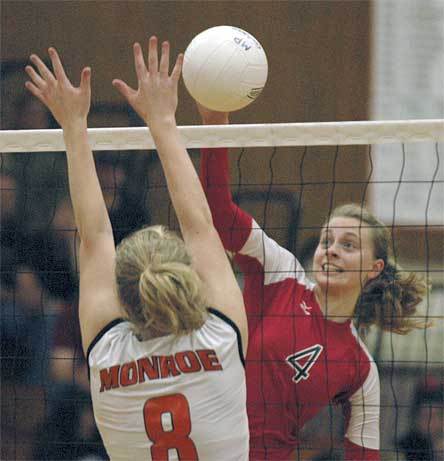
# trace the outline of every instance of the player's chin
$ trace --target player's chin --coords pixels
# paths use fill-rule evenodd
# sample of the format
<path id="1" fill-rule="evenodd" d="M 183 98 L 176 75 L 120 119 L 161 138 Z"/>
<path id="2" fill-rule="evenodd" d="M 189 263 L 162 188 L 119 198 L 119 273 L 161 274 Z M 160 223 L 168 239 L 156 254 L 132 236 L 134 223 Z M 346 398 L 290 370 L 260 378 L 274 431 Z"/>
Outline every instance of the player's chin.
<path id="1" fill-rule="evenodd" d="M 321 268 L 315 270 L 315 278 L 319 280 L 319 281 L 323 280 L 327 280 L 331 281 L 344 279 L 346 272 L 342 271 L 325 271 Z"/>
<path id="2" fill-rule="evenodd" d="M 317 284 L 323 291 L 327 291 L 327 290 L 331 292 L 337 289 L 343 289 L 347 284 L 346 278 L 343 273 L 326 273 L 321 271 L 316 273 L 315 280 Z"/>

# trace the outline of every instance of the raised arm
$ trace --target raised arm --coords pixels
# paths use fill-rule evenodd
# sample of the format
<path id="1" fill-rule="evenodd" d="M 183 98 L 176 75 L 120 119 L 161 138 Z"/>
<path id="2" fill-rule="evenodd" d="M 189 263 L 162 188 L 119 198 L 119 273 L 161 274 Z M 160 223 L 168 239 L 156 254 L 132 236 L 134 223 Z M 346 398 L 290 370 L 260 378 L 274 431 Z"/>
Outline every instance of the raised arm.
<path id="1" fill-rule="evenodd" d="M 237 206 L 233 201 L 230 189 L 228 152 L 226 148 L 217 149 L 201 149 L 201 180 L 212 212 L 213 220 L 226 249 L 234 253 L 236 262 L 244 274 L 244 298 L 249 314 L 256 314 L 262 310 L 262 301 L 258 303 L 258 294 L 262 292 L 262 285 L 270 285 L 288 278 L 297 278 L 300 283 L 306 283 L 304 271 L 292 253 L 280 246 L 263 231 L 250 215 Z M 212 111 L 197 104 L 198 109 L 202 119 L 202 123 L 206 125 L 222 125 L 230 123 L 228 113 Z"/>
<path id="2" fill-rule="evenodd" d="M 169 42 L 163 42 L 160 63 L 158 62 L 157 41 L 156 37 L 151 37 L 149 43 L 148 68 L 145 63 L 140 45 L 136 43 L 134 47 L 135 66 L 138 80 L 138 89 L 134 90 L 119 79 L 112 82 L 147 124 L 154 139 L 166 178 L 170 196 L 177 215 L 184 240 L 193 260 L 194 266 L 204 283 L 208 302 L 223 312 L 236 322 L 240 329 L 246 348 L 247 336 L 246 316 L 242 296 L 218 235 L 213 225 L 211 214 L 201 184 L 179 134 L 176 124 L 175 115 L 178 101 L 177 90 L 184 55 L 179 55 L 170 76 L 169 73 Z"/>
<path id="3" fill-rule="evenodd" d="M 113 320 L 121 316 L 115 290 L 114 267 L 115 250 L 112 229 L 96 172 L 92 153 L 87 136 L 87 117 L 89 112 L 91 95 L 90 84 L 91 70 L 87 68 L 82 69 L 80 87 L 74 87 L 67 77 L 57 52 L 54 48 L 49 48 L 49 54 L 53 69 L 52 73 L 38 56 L 32 54 L 31 61 L 35 67 L 27 66 L 26 71 L 32 81 L 26 82 L 26 88 L 44 104 L 46 105 L 62 128 L 66 147 L 70 194 L 73 206 L 76 224 L 80 239 L 80 290 L 79 313 L 83 349 L 85 353 L 93 340 L 103 327 Z"/>
<path id="4" fill-rule="evenodd" d="M 228 149 L 224 148 L 214 148 L 212 149 L 201 149 L 200 178 L 205 191 L 212 214 L 215 226 L 219 233 L 225 248 L 229 251 L 235 253 L 239 252 L 247 240 L 251 232 L 253 218 L 233 203 L 230 187 Z M 197 106 L 204 125 L 225 125 L 229 123 L 229 114 L 225 112 L 218 112 L 209 110 L 197 103 Z"/>

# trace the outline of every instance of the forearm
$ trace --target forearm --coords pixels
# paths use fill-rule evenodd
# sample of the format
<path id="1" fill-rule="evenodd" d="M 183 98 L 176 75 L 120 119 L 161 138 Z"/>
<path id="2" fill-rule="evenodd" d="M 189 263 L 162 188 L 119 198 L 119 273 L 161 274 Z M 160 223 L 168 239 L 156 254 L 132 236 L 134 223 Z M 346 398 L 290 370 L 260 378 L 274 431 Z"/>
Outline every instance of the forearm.
<path id="1" fill-rule="evenodd" d="M 219 211 L 222 213 L 232 213 L 232 197 L 230 189 L 229 176 L 229 169 L 228 150 L 225 148 L 217 148 L 209 149 L 203 148 L 201 151 L 200 174 L 201 181 L 208 200 L 210 201 L 210 206 L 214 212 Z"/>
<path id="2" fill-rule="evenodd" d="M 216 227 L 223 225 L 227 217 L 236 211 L 233 203 L 230 189 L 228 149 L 224 148 L 212 148 L 214 149 L 201 148 L 200 178 L 212 212 Z M 229 113 L 212 111 L 197 103 L 198 108 L 204 125 L 229 125 Z"/>
<path id="3" fill-rule="evenodd" d="M 86 120 L 74 123 L 63 129 L 65 143 L 67 151 L 67 158 L 70 194 L 74 211 L 75 219 L 80 238 L 84 242 L 93 240 L 98 236 L 104 233 L 108 233 L 112 234 L 112 229 L 100 186 L 95 167 L 93 155 L 88 141 Z"/>
<path id="4" fill-rule="evenodd" d="M 211 214 L 202 187 L 195 169 L 185 148 L 174 120 L 164 122 L 151 124 L 150 129 L 162 164 L 170 195 L 185 240 L 189 232 L 197 233 L 213 225 Z"/>
<path id="5" fill-rule="evenodd" d="M 235 204 L 232 199 L 229 181 L 229 169 L 228 152 L 226 148 L 220 148 L 218 149 L 201 149 L 201 155 L 200 176 L 211 210 L 215 226 L 218 231 L 221 238 L 226 249 L 236 252 L 240 250 L 246 241 L 251 231 L 252 223 L 252 218 Z"/>

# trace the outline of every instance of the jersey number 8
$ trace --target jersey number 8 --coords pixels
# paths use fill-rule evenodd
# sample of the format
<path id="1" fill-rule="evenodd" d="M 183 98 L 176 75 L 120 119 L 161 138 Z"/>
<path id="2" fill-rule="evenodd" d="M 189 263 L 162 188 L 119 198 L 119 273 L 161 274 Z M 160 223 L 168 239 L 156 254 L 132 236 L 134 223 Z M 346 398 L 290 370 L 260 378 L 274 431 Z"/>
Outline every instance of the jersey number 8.
<path id="1" fill-rule="evenodd" d="M 150 399 L 145 402 L 143 411 L 145 428 L 148 438 L 152 441 L 151 452 L 151 457 L 153 461 L 168 461 L 169 457 L 168 452 L 171 449 L 176 450 L 179 460 L 197 461 L 198 457 L 197 450 L 193 442 L 189 437 L 191 430 L 191 421 L 189 405 L 187 400 L 183 394 L 174 394 Z M 164 420 L 169 420 L 168 428 L 165 428 Z"/>

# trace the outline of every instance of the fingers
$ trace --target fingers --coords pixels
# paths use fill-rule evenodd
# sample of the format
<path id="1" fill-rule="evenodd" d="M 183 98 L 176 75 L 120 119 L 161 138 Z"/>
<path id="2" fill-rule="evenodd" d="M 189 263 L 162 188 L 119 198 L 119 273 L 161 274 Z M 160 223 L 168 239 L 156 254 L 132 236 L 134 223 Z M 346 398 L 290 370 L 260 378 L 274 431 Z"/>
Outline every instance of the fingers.
<path id="1" fill-rule="evenodd" d="M 28 75 L 31 79 L 34 85 L 39 88 L 43 88 L 46 84 L 45 79 L 44 81 L 38 73 L 37 73 L 33 67 L 29 65 L 25 67 L 25 70 Z"/>
<path id="2" fill-rule="evenodd" d="M 145 79 L 146 77 L 147 71 L 142 51 L 141 47 L 139 43 L 135 43 L 133 47 L 135 68 L 138 80 L 140 81 Z"/>
<path id="3" fill-rule="evenodd" d="M 62 64 L 59 56 L 57 52 L 54 48 L 50 47 L 48 51 L 51 60 L 55 75 L 58 81 L 62 82 L 69 81 L 66 75 Z"/>
<path id="4" fill-rule="evenodd" d="M 24 68 L 34 84 L 37 88 L 42 89 L 48 84 L 59 82 L 65 84 L 71 85 L 71 84 L 65 72 L 60 58 L 55 48 L 51 47 L 48 50 L 54 72 L 54 74 L 50 71 L 44 62 L 35 54 L 31 55 L 30 59 L 37 69 L 38 73 L 36 71 L 32 66 L 27 66 Z M 90 68 L 86 68 L 81 72 L 84 79 L 84 84 L 88 84 L 88 76 L 91 73 Z M 89 69 L 84 76 L 83 73 L 87 69 Z"/>
<path id="5" fill-rule="evenodd" d="M 88 66 L 82 70 L 81 76 L 80 87 L 83 91 L 90 91 L 91 75 L 91 70 Z"/>
<path id="6" fill-rule="evenodd" d="M 153 36 L 149 38 L 148 53 L 148 69 L 145 63 L 141 46 L 137 41 L 133 46 L 134 58 L 134 62 L 137 76 L 139 83 L 139 91 L 141 81 L 147 81 L 151 78 L 159 75 L 163 78 L 168 78 L 168 74 L 170 61 L 170 44 L 166 41 L 162 43 L 160 64 L 158 57 L 158 42 L 157 37 Z M 119 79 L 114 79 L 112 84 L 128 101 L 133 99 L 137 96 L 138 92 Z M 180 54 L 177 59 L 171 75 L 172 79 L 177 82 L 180 78 L 183 61 L 183 54 Z"/>
<path id="7" fill-rule="evenodd" d="M 161 48 L 161 52 L 160 65 L 158 59 L 158 41 L 156 36 L 152 36 L 149 41 L 148 66 L 148 70 L 150 75 L 155 75 L 159 72 L 162 78 L 168 77 L 169 68 L 170 62 L 170 45 L 168 41 L 163 41 Z M 177 59 L 174 68 L 172 72 L 171 77 L 177 80 L 179 79 L 181 73 L 183 62 L 183 54 L 180 54 Z"/>
<path id="8" fill-rule="evenodd" d="M 176 62 L 171 74 L 171 78 L 176 82 L 179 80 L 181 73 L 183 65 L 184 56 L 181 52 L 177 57 Z"/>
<path id="9" fill-rule="evenodd" d="M 43 95 L 40 89 L 31 82 L 27 81 L 25 84 L 26 89 L 29 91 L 42 102 L 44 103 L 43 96 Z"/>
<path id="10" fill-rule="evenodd" d="M 162 43 L 161 53 L 161 57 L 159 69 L 161 77 L 168 77 L 169 65 L 169 61 L 170 47 L 169 42 L 166 41 Z"/>
<path id="11" fill-rule="evenodd" d="M 55 78 L 51 71 L 49 70 L 45 64 L 37 55 L 34 54 L 30 56 L 30 58 L 31 62 L 36 66 L 42 78 L 47 82 L 54 82 Z"/>
<path id="12" fill-rule="evenodd" d="M 113 86 L 129 101 L 137 92 L 126 84 L 126 83 L 119 79 L 114 79 L 112 82 Z"/>
<path id="13" fill-rule="evenodd" d="M 149 38 L 148 57 L 148 70 L 151 76 L 157 75 L 158 71 L 158 60 L 157 41 L 157 37 L 153 36 Z"/>

